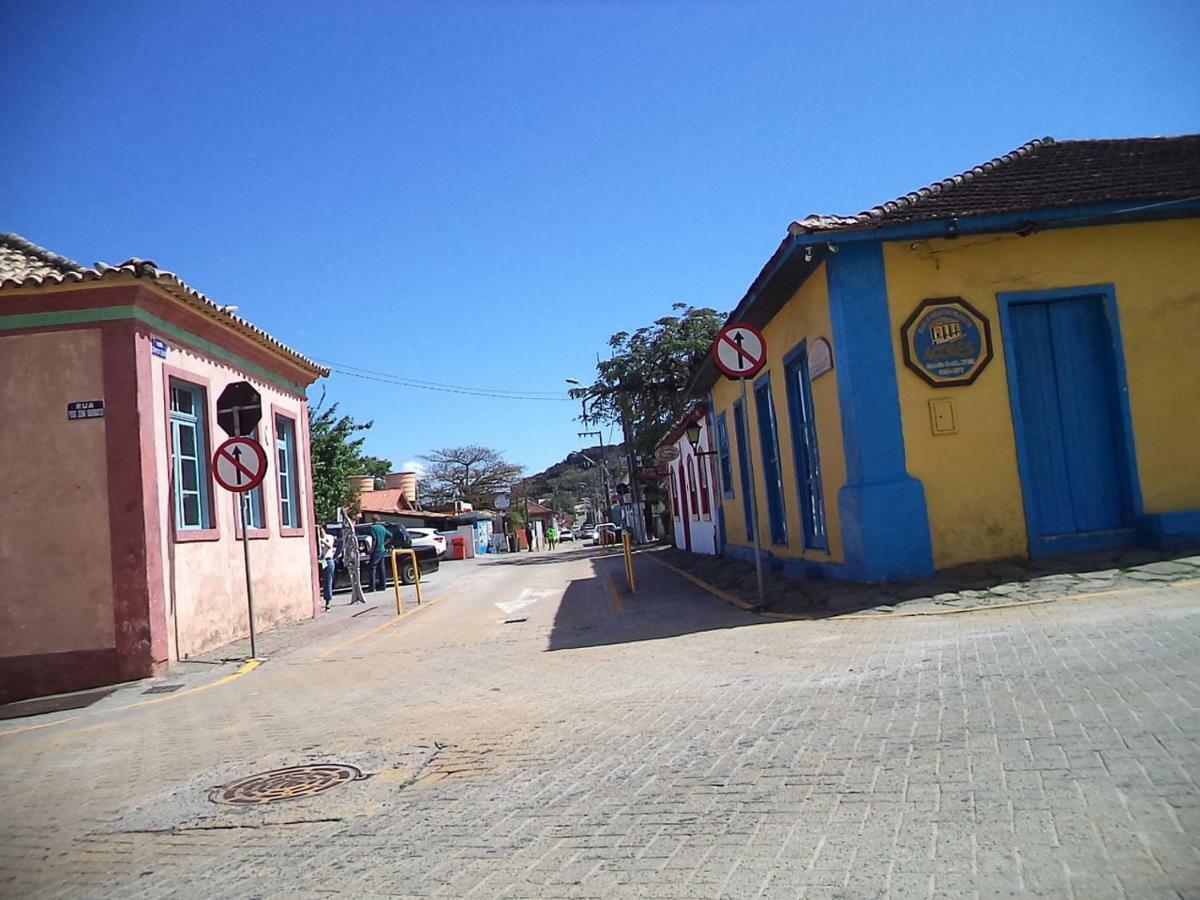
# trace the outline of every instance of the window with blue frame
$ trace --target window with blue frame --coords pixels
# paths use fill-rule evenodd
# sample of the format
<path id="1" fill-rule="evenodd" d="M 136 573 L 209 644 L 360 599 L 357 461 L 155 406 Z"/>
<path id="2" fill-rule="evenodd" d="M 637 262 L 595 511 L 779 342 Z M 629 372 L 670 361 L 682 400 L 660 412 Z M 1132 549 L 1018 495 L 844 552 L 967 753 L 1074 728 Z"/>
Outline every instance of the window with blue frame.
<path id="1" fill-rule="evenodd" d="M 280 524 L 282 528 L 300 528 L 300 521 L 297 479 L 295 422 L 288 418 L 276 415 L 275 420 L 275 440 L 277 449 L 280 514 Z"/>
<path id="2" fill-rule="evenodd" d="M 261 484 L 245 494 L 248 503 L 247 512 L 248 525 L 252 529 L 263 529 L 265 518 L 263 491 L 263 485 Z M 254 436 L 255 441 L 260 440 L 257 430 Z M 236 495 L 241 503 L 241 495 Z"/>
<path id="3" fill-rule="evenodd" d="M 793 449 L 805 548 L 828 550 L 828 539 L 811 383 L 809 373 L 806 343 L 802 342 L 785 360 L 785 367 Z"/>
<path id="4" fill-rule="evenodd" d="M 734 403 L 734 415 L 737 446 L 739 458 L 739 473 L 743 500 L 744 518 L 746 525 L 746 539 L 753 542 L 756 526 L 751 502 L 749 460 L 747 454 L 749 446 L 749 440 L 744 408 L 740 400 Z"/>
<path id="5" fill-rule="evenodd" d="M 730 448 L 725 412 L 721 412 L 717 418 L 718 454 L 722 489 L 725 499 L 733 499 L 734 493 Z"/>
<path id="6" fill-rule="evenodd" d="M 777 428 L 769 376 L 764 376 L 755 386 L 755 400 L 763 464 L 771 539 L 773 544 L 787 545 L 787 526 L 779 454 Z"/>
<path id="7" fill-rule="evenodd" d="M 170 418 L 175 525 L 177 530 L 199 530 L 213 527 L 209 502 L 209 458 L 206 434 L 206 397 L 204 388 L 180 380 L 170 379 Z"/>

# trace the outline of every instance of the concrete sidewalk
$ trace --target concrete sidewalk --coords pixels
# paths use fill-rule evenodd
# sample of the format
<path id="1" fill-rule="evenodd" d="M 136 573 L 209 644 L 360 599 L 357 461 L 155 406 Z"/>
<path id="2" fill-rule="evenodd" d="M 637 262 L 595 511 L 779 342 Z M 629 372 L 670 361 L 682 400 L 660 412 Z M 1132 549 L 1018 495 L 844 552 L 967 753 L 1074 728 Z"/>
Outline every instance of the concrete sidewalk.
<path id="1" fill-rule="evenodd" d="M 1040 560 L 1002 560 L 952 568 L 938 573 L 935 577 L 918 581 L 870 584 L 829 580 L 791 580 L 764 567 L 764 612 L 811 620 L 846 615 L 917 615 L 1092 595 L 1200 579 L 1200 558 L 1195 547 L 1185 552 L 1170 553 L 1141 549 L 1114 551 Z M 657 557 L 749 606 L 757 605 L 755 565 L 724 557 L 694 554 L 671 548 L 655 551 Z"/>

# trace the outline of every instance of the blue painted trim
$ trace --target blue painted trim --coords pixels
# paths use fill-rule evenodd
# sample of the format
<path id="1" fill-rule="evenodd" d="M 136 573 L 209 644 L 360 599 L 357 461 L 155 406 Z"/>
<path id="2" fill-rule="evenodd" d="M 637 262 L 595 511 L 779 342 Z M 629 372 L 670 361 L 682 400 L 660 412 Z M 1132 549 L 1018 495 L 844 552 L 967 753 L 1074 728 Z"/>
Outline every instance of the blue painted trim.
<path id="1" fill-rule="evenodd" d="M 869 582 L 929 576 L 934 573 L 931 538 L 923 484 L 907 473 L 882 246 L 878 243 L 854 243 L 825 258 L 834 346 L 838 348 L 837 378 L 847 481 L 837 494 L 846 568 L 851 578 Z"/>
<path id="2" fill-rule="evenodd" d="M 824 499 L 824 492 L 815 424 L 815 413 L 811 399 L 811 382 L 808 376 L 807 340 L 803 339 L 784 356 L 784 374 L 794 472 L 796 478 L 802 541 L 805 548 L 829 552 L 827 512 Z M 811 433 L 814 449 L 814 459 L 808 460 L 803 450 L 807 439 L 801 434 L 806 421 L 812 422 Z M 808 404 L 800 390 L 797 377 L 802 378 L 808 390 Z M 806 476 L 813 486 L 813 490 L 805 492 L 804 483 Z M 820 533 L 813 526 L 814 518 L 819 522 Z"/>
<path id="3" fill-rule="evenodd" d="M 1157 547 L 1168 547 L 1193 543 L 1200 539 L 1200 508 L 1145 515 L 1138 523 L 1138 531 L 1142 542 Z"/>
<path id="4" fill-rule="evenodd" d="M 1129 203 L 1109 203 L 966 217 L 953 220 L 948 218 L 881 226 L 877 228 L 864 227 L 856 230 L 815 232 L 791 236 L 795 246 L 837 244 L 930 238 L 950 238 L 1015 229 L 1028 224 L 1051 224 L 1055 227 L 1082 227 L 1191 217 L 1200 214 L 1200 200 L 1182 199 L 1154 205 L 1151 209 L 1131 208 Z"/>
<path id="5" fill-rule="evenodd" d="M 787 507 L 783 489 L 782 464 L 778 436 L 778 424 L 770 375 L 768 370 L 754 382 L 753 391 L 761 454 L 764 487 L 767 498 L 768 521 L 772 546 L 788 546 Z M 774 460 L 774 479 L 769 478 L 768 463 L 769 458 Z M 768 415 L 764 421 L 762 406 L 767 408 Z"/>
<path id="6" fill-rule="evenodd" d="M 755 521 L 754 511 L 751 502 L 751 492 L 748 454 L 750 441 L 748 415 L 740 398 L 733 402 L 735 442 L 737 446 L 740 487 L 741 489 L 746 539 L 752 541 L 759 523 Z"/>
<path id="7" fill-rule="evenodd" d="M 1013 426 L 1017 449 L 1023 502 L 1026 512 L 1027 536 L 1030 556 L 1035 558 L 1067 552 L 1082 552 L 1119 546 L 1114 540 L 1123 540 L 1126 544 L 1135 542 L 1134 529 L 1121 529 L 1096 533 L 1095 541 L 1089 541 L 1086 534 L 1037 538 L 1029 532 L 1029 510 L 1032 504 L 1031 489 L 1025 476 L 1031 469 L 1026 433 L 1020 412 L 1020 396 L 1016 372 L 1016 346 L 1007 337 L 1012 334 L 1011 307 L 1019 304 L 1086 297 L 1101 297 L 1109 326 L 1117 380 L 1119 415 L 1123 434 L 1126 464 L 1126 481 L 1132 521 L 1137 522 L 1143 517 L 1144 508 L 1139 476 L 1123 345 L 1115 287 L 1111 282 L 1040 290 L 997 293 L 1003 349 L 1005 356 Z"/>
<path id="8" fill-rule="evenodd" d="M 855 580 L 844 566 L 840 564 L 777 556 L 770 551 L 764 549 L 761 556 L 766 570 L 780 573 L 786 578 L 793 580 Z M 754 560 L 754 547 L 732 543 L 726 545 L 723 556 L 752 564 Z"/>

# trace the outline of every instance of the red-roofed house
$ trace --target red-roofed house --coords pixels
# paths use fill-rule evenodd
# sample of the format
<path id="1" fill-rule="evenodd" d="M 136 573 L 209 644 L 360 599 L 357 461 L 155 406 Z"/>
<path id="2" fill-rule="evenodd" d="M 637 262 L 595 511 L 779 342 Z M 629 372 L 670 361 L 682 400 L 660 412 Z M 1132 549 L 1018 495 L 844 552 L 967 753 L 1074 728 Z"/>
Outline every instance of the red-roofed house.
<path id="1" fill-rule="evenodd" d="M 250 542 L 258 629 L 314 615 L 318 600 L 305 388 L 328 371 L 147 261 L 131 260 L 121 265 L 85 267 L 10 234 L 0 233 L 0 500 L 0 572 L 0 701 L 145 677 L 171 662 L 245 636 L 249 625 L 236 499 L 214 483 L 209 460 L 224 435 L 215 424 L 215 400 L 229 382 L 250 381 L 262 395 L 262 420 L 256 436 L 268 453 L 268 478 L 251 496 Z"/>

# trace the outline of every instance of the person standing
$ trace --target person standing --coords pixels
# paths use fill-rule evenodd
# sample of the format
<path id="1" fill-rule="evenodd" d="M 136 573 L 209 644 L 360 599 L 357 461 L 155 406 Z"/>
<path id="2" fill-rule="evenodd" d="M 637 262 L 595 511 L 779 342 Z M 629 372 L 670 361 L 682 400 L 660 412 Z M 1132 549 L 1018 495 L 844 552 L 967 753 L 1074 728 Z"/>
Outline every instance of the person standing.
<path id="1" fill-rule="evenodd" d="M 385 564 L 387 543 L 389 538 L 388 530 L 381 523 L 378 515 L 372 515 L 371 520 L 370 533 L 373 540 L 370 562 L 370 591 L 386 588 L 386 577 Z"/>
<path id="2" fill-rule="evenodd" d="M 318 539 L 318 559 L 321 572 L 322 584 L 322 592 L 326 612 L 330 609 L 332 597 L 335 568 L 335 540 L 328 527 L 323 525 Z"/>
<path id="3" fill-rule="evenodd" d="M 534 530 L 532 522 L 527 522 L 525 528 L 525 532 L 527 543 L 527 548 L 529 552 L 532 552 L 534 548 Z"/>
<path id="4" fill-rule="evenodd" d="M 546 534 L 547 541 L 549 550 L 554 550 L 556 545 L 557 537 L 558 536 L 556 527 L 554 524 L 550 524 Z"/>

